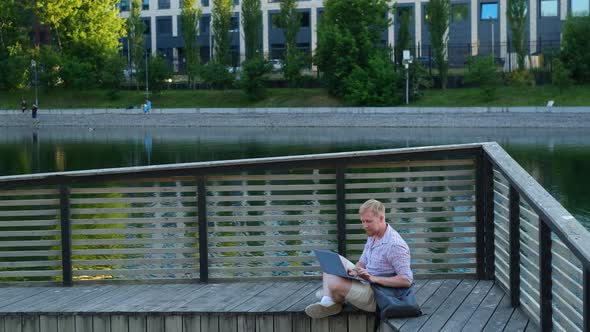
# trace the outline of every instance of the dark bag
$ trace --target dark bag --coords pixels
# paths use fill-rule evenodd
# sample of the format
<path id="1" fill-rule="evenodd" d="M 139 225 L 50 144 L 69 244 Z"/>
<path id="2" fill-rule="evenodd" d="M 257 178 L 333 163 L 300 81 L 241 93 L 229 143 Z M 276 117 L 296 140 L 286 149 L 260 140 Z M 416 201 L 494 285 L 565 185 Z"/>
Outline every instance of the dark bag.
<path id="1" fill-rule="evenodd" d="M 373 290 L 377 305 L 377 309 L 378 317 L 382 320 L 390 318 L 416 317 L 422 315 L 422 313 L 416 299 L 413 289 L 410 287 L 407 288 L 403 287 L 398 288 L 388 287 L 372 283 L 371 286 Z M 388 277 L 394 276 L 397 274 L 390 274 L 381 276 Z"/>

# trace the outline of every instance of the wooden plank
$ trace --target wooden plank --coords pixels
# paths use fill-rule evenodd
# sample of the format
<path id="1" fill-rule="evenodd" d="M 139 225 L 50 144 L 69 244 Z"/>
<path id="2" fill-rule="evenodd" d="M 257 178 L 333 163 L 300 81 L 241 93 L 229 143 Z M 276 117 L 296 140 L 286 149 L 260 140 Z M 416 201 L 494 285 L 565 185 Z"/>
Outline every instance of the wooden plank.
<path id="1" fill-rule="evenodd" d="M 45 258 L 49 256 L 60 256 L 61 254 L 61 250 L 20 250 L 18 251 L 0 251 L 0 257 L 41 257 Z"/>
<path id="2" fill-rule="evenodd" d="M 235 185 L 231 184 L 223 185 L 211 185 L 207 186 L 208 192 L 245 192 L 264 191 L 266 196 L 269 192 L 272 195 L 279 194 L 283 191 L 307 191 L 320 190 L 324 191 L 327 190 L 335 190 L 335 184 L 316 184 L 318 183 L 310 184 L 263 184 L 259 185 L 253 184 L 248 184 L 244 183 L 243 185 Z"/>
<path id="3" fill-rule="evenodd" d="M 146 332 L 160 332 L 165 331 L 164 328 L 165 328 L 164 323 L 164 317 L 162 316 L 147 315 L 146 318 Z"/>
<path id="4" fill-rule="evenodd" d="M 141 309 L 145 302 L 150 302 L 150 306 L 153 301 L 159 302 L 160 297 L 167 295 L 171 292 L 174 285 L 158 284 L 152 285 L 137 285 L 132 292 L 127 291 L 127 289 L 123 289 L 123 296 L 117 293 L 114 297 L 118 297 L 115 299 L 109 299 L 105 301 L 99 306 L 93 309 L 97 311 L 104 311 L 104 310 L 117 312 L 122 311 L 141 312 Z M 180 285 L 180 287 L 186 286 L 188 285 Z"/>
<path id="5" fill-rule="evenodd" d="M 271 315 L 266 315 L 262 314 L 264 315 L 256 315 L 256 332 L 273 332 L 274 324 L 274 317 Z"/>
<path id="6" fill-rule="evenodd" d="M 164 330 L 162 331 L 171 332 L 181 332 L 183 328 L 182 320 L 182 316 L 178 315 L 168 315 L 164 316 Z"/>
<path id="7" fill-rule="evenodd" d="M 33 261 L 11 262 L 2 262 L 0 263 L 0 267 L 9 268 L 13 268 L 34 267 L 40 267 L 57 266 L 61 266 L 61 262 L 58 260 L 54 260 L 56 261 Z"/>
<path id="8" fill-rule="evenodd" d="M 316 292 L 322 285 L 321 281 L 307 281 L 299 290 L 295 292 L 290 296 L 282 300 L 278 303 L 273 306 L 273 311 L 278 311 L 301 312 L 304 310 L 305 306 L 318 301 L 315 297 Z"/>
<path id="9" fill-rule="evenodd" d="M 23 332 L 39 332 L 40 328 L 39 324 L 40 324 L 39 316 L 35 315 L 23 315 L 22 320 L 22 328 Z"/>
<path id="10" fill-rule="evenodd" d="M 363 313 L 351 313 L 349 314 L 348 315 L 348 331 L 371 332 L 373 331 L 371 330 L 367 331 L 367 314 Z"/>
<path id="11" fill-rule="evenodd" d="M 373 167 L 385 168 L 386 167 L 419 167 L 432 166 L 436 167 L 445 166 L 456 166 L 467 165 L 472 166 L 474 163 L 472 159 L 451 159 L 447 160 L 414 160 L 395 162 L 373 162 L 369 164 L 353 164 L 347 167 L 353 169 Z"/>
<path id="12" fill-rule="evenodd" d="M 337 332 L 346 331 L 347 329 L 347 317 L 343 315 L 336 315 L 328 317 L 329 325 L 329 332 Z"/>
<path id="13" fill-rule="evenodd" d="M 92 315 L 76 315 L 75 318 L 75 327 L 76 331 L 93 331 L 93 328 Z"/>
<path id="14" fill-rule="evenodd" d="M 140 312 L 165 312 L 169 311 L 170 306 L 185 298 L 188 293 L 203 287 L 206 285 L 191 283 L 189 284 L 165 284 L 156 291 L 158 292 L 150 292 L 144 297 L 138 297 L 133 303 L 124 305 L 132 310 Z"/>
<path id="15" fill-rule="evenodd" d="M 234 315 L 225 315 L 225 314 L 219 316 L 219 331 L 224 332 L 237 332 L 237 317 Z"/>
<path id="16" fill-rule="evenodd" d="M 527 327 L 529 321 L 527 316 L 519 308 L 515 308 L 504 330 L 507 331 L 524 332 Z"/>
<path id="17" fill-rule="evenodd" d="M 279 226 L 268 225 L 260 226 L 250 226 L 246 225 L 240 226 L 220 226 L 216 224 L 209 227 L 209 230 L 214 233 L 219 232 L 265 232 L 269 233 L 276 232 L 296 231 L 305 232 L 337 230 L 335 224 L 300 225 L 288 226 L 289 225 Z"/>
<path id="18" fill-rule="evenodd" d="M 47 310 L 54 312 L 75 312 L 81 310 L 85 306 L 102 302 L 116 292 L 121 287 L 117 287 L 110 285 L 104 285 L 106 286 L 83 287 L 79 287 L 73 288 L 78 290 L 80 296 L 72 299 L 68 299 L 68 301 L 56 301 L 56 303 L 47 306 Z"/>
<path id="19" fill-rule="evenodd" d="M 335 174 L 331 174 L 321 173 L 313 174 L 272 174 L 258 175 L 252 174 L 230 175 L 216 175 L 208 176 L 207 180 L 208 185 L 215 182 L 226 181 L 276 181 L 305 180 L 335 180 Z"/>
<path id="20" fill-rule="evenodd" d="M 431 313 L 426 311 L 423 306 L 443 284 L 445 280 L 427 280 L 423 286 L 420 289 L 416 290 L 416 296 L 418 304 L 421 308 L 423 313 L 428 315 Z M 405 318 L 400 318 L 398 319 L 389 319 L 386 323 L 395 330 L 399 330 L 411 319 Z"/>
<path id="21" fill-rule="evenodd" d="M 188 290 L 183 298 L 179 299 L 173 303 L 169 303 L 168 310 L 172 312 L 185 311 L 190 311 L 190 304 L 191 302 L 200 298 L 205 298 L 212 292 L 219 288 L 219 284 L 191 284 L 194 285 L 199 285 L 193 287 Z"/>
<path id="22" fill-rule="evenodd" d="M 445 197 L 471 197 L 475 195 L 475 190 L 449 190 L 447 191 L 421 192 L 407 192 L 377 193 L 373 193 L 370 195 L 376 199 L 388 200 L 390 199 L 409 198 L 422 198 Z M 368 193 L 364 193 L 360 194 L 347 194 L 347 200 L 362 199 L 366 199 Z"/>
<path id="23" fill-rule="evenodd" d="M 56 332 L 60 331 L 58 328 L 58 316 L 40 315 L 39 318 L 39 331 L 42 332 Z"/>
<path id="24" fill-rule="evenodd" d="M 5 331 L 10 332 L 18 332 L 22 331 L 23 328 L 22 316 L 20 315 L 6 315 L 8 316 L 4 316 L 4 327 Z"/>
<path id="25" fill-rule="evenodd" d="M 293 330 L 292 325 L 292 316 L 289 314 L 284 314 L 280 315 L 274 315 L 273 330 L 274 331 L 297 332 Z"/>
<path id="26" fill-rule="evenodd" d="M 115 286 L 111 289 L 109 289 L 101 294 L 91 301 L 77 303 L 77 308 L 70 307 L 64 310 L 86 313 L 90 313 L 102 311 L 106 308 L 116 310 L 116 305 L 120 305 L 121 302 L 128 299 L 134 295 L 138 294 L 146 288 L 142 285 L 131 285 L 129 286 Z"/>
<path id="27" fill-rule="evenodd" d="M 76 318 L 72 315 L 59 315 L 57 317 L 58 331 L 61 332 L 76 332 L 75 319 Z"/>
<path id="28" fill-rule="evenodd" d="M 182 332 L 201 332 L 201 317 L 200 315 L 192 314 L 187 314 L 182 316 L 183 328 Z"/>
<path id="29" fill-rule="evenodd" d="M 214 214 L 222 212 L 227 212 L 242 213 L 242 214 L 254 212 L 279 212 L 284 213 L 289 212 L 313 212 L 317 213 L 322 212 L 336 212 L 336 205 L 332 204 L 306 205 L 300 205 L 274 204 L 272 205 L 243 205 L 221 206 L 217 205 L 208 207 L 208 211 Z"/>
<path id="30" fill-rule="evenodd" d="M 0 217 L 22 217 L 43 216 L 50 216 L 54 217 L 54 216 L 59 214 L 60 211 L 57 209 L 47 209 L 43 210 L 26 210 L 0 211 Z"/>
<path id="31" fill-rule="evenodd" d="M 452 315 L 444 324 L 440 330 L 442 332 L 449 332 L 460 331 L 467 322 L 468 320 L 475 311 L 494 284 L 494 282 L 489 280 L 479 280 L 476 286 L 471 290 L 469 294 Z"/>
<path id="32" fill-rule="evenodd" d="M 156 207 L 136 207 L 114 208 L 71 208 L 71 216 L 86 215 L 90 215 L 97 214 L 101 215 L 108 214 L 123 214 L 146 213 L 162 213 L 185 212 L 196 212 L 197 210 L 196 206 L 190 207 L 183 207 L 161 206 Z M 32 215 L 38 215 L 37 213 Z M 23 214 L 26 215 L 31 215 L 29 214 Z"/>
<path id="33" fill-rule="evenodd" d="M 92 320 L 92 326 L 93 330 L 91 331 L 98 331 L 111 332 L 111 325 L 110 316 L 108 315 L 93 315 Z"/>
<path id="34" fill-rule="evenodd" d="M 238 315 L 237 318 L 237 332 L 248 332 L 255 331 L 256 325 L 256 319 L 254 315 Z"/>
<path id="35" fill-rule="evenodd" d="M 129 318 L 129 332 L 146 332 L 147 328 L 147 316 L 145 315 L 130 315 Z"/>
<path id="36" fill-rule="evenodd" d="M 300 201 L 304 202 L 319 201 L 332 201 L 336 200 L 336 194 L 305 194 L 297 195 L 293 195 L 284 195 L 262 196 L 264 195 L 256 196 L 249 196 L 245 197 L 241 196 L 207 196 L 207 202 L 208 204 L 224 202 L 261 202 L 270 201 L 274 202 L 285 201 Z"/>
<path id="37" fill-rule="evenodd" d="M 112 197 L 90 198 L 73 198 L 69 201 L 72 205 L 101 204 L 140 204 L 142 203 L 149 204 L 172 203 L 195 203 L 195 196 L 177 196 L 171 197 L 153 196 L 149 196 L 141 197 L 118 197 L 114 198 Z M 182 205 L 186 207 L 186 204 Z"/>
<path id="38" fill-rule="evenodd" d="M 111 322 L 110 320 L 111 325 L 110 328 L 112 332 L 128 332 L 129 330 L 129 319 L 127 315 L 117 315 L 115 314 L 110 316 Z"/>
<path id="39" fill-rule="evenodd" d="M 88 219 L 84 218 L 76 219 L 71 219 L 72 225 L 85 225 L 124 224 L 147 224 L 151 225 L 172 224 L 182 225 L 184 224 L 195 223 L 197 222 L 194 217 L 170 217 L 148 218 L 133 218 L 94 218 Z"/>
<path id="40" fill-rule="evenodd" d="M 0 241 L 0 247 L 7 247 L 11 248 L 20 247 L 41 247 L 58 246 L 62 243 L 60 241 L 52 240 L 29 240 L 27 241 Z"/>
<path id="41" fill-rule="evenodd" d="M 388 172 L 376 172 L 374 171 L 370 173 L 346 173 L 346 180 L 351 180 L 383 179 L 386 178 L 393 180 L 394 179 L 417 178 L 428 177 L 445 177 L 468 176 L 473 176 L 475 171 L 471 170 L 442 170 L 432 171 Z"/>
<path id="42" fill-rule="evenodd" d="M 329 319 L 311 319 L 311 332 L 324 332 L 329 331 Z"/>
<path id="43" fill-rule="evenodd" d="M 447 187 L 451 186 L 456 187 L 467 187 L 475 185 L 475 181 L 471 179 L 465 180 L 450 180 L 428 181 L 403 181 L 393 182 L 388 179 L 379 179 L 384 181 L 378 181 L 367 183 L 347 183 L 346 188 L 347 190 L 360 189 L 369 189 L 382 188 L 386 189 L 409 188 L 423 189 L 426 188 Z"/>
<path id="44" fill-rule="evenodd" d="M 114 228 L 108 229 L 109 228 L 97 229 L 77 229 L 72 231 L 72 235 L 119 235 L 119 236 L 123 234 L 127 235 L 136 234 L 164 234 L 187 233 L 187 232 L 194 233 L 198 233 L 198 227 L 182 227 L 166 227 L 158 229 L 141 229 L 143 228 L 129 229 Z M 73 240 L 74 243 L 80 240 Z M 116 238 L 114 239 L 121 240 L 120 238 Z"/>
<path id="45" fill-rule="evenodd" d="M 232 312 L 255 312 L 262 311 L 260 312 L 274 311 L 275 305 L 276 305 L 285 299 L 293 295 L 301 289 L 307 283 L 303 282 L 291 281 L 293 282 L 286 282 L 268 283 L 268 286 L 252 297 L 238 305 L 231 308 Z"/>
<path id="46" fill-rule="evenodd" d="M 86 250 L 72 249 L 72 256 L 79 255 L 112 255 L 135 254 L 151 254 L 155 255 L 160 254 L 173 254 L 171 253 L 181 254 L 185 253 L 190 254 L 198 253 L 198 248 L 127 248 L 123 249 L 92 249 Z"/>
<path id="47" fill-rule="evenodd" d="M 293 332 L 311 332 L 311 323 L 312 319 L 305 314 L 299 313 L 300 314 L 294 313 L 292 317 L 292 324 L 293 322 L 292 328 Z M 357 331 L 361 332 L 361 330 L 356 330 L 350 329 L 347 331 Z M 278 332 L 280 331 L 275 331 Z"/>
<path id="48" fill-rule="evenodd" d="M 478 282 L 475 280 L 462 280 L 438 308 L 432 313 L 430 318 L 421 326 L 420 331 L 437 331 L 441 329 L 469 295 Z M 429 310 L 426 306 L 423 310 Z"/>
<path id="49" fill-rule="evenodd" d="M 510 297 L 506 294 L 501 301 L 491 317 L 483 330 L 483 332 L 504 330 L 514 310 L 510 303 Z"/>
<path id="50" fill-rule="evenodd" d="M 155 193 L 191 193 L 196 191 L 196 186 L 149 186 L 145 187 L 117 187 L 95 188 L 71 188 L 71 195 L 90 194 L 131 194 L 146 193 L 150 194 Z"/>
<path id="51" fill-rule="evenodd" d="M 477 308 L 473 314 L 466 323 L 461 331 L 480 331 L 484 328 L 497 307 L 502 299 L 505 295 L 504 291 L 498 286 L 494 285 Z M 509 296 L 505 296 L 508 298 L 509 302 Z"/>

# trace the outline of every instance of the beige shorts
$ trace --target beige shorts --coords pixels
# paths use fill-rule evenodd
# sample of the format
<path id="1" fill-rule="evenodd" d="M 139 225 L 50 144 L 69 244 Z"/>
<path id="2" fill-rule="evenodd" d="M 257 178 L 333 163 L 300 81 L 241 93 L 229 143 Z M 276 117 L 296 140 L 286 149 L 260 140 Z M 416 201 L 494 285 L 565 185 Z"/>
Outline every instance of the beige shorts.
<path id="1" fill-rule="evenodd" d="M 347 302 L 362 310 L 370 312 L 376 312 L 376 303 L 373 291 L 369 283 L 364 283 L 357 281 L 352 280 L 352 286 L 345 298 Z"/>

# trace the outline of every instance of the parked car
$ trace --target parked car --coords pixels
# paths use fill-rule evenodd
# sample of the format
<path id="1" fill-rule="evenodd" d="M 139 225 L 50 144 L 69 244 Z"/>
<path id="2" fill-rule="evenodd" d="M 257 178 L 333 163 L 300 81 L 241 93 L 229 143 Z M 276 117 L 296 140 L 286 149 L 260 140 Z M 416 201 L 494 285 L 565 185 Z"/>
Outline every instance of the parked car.
<path id="1" fill-rule="evenodd" d="M 281 71 L 283 68 L 284 64 L 283 60 L 279 59 L 272 59 L 268 61 L 272 66 L 272 71 L 277 72 Z"/>

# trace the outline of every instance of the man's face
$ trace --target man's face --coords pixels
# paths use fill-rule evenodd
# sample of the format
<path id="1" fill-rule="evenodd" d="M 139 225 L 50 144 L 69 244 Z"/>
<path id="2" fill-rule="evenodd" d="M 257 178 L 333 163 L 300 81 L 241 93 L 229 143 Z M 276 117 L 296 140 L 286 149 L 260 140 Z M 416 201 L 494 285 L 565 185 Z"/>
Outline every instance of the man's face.
<path id="1" fill-rule="evenodd" d="M 378 234 L 382 226 L 384 220 L 384 216 L 373 213 L 372 211 L 367 210 L 360 213 L 360 217 L 363 228 L 369 237 Z"/>

